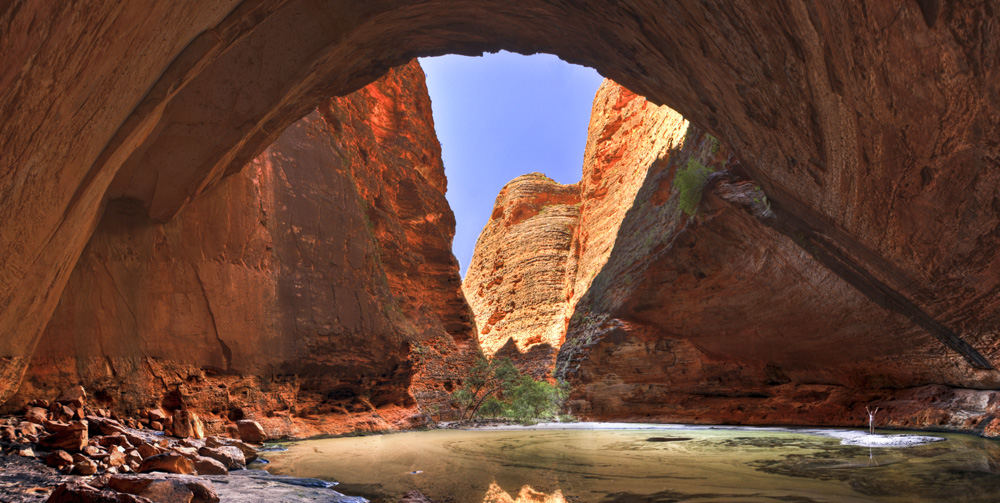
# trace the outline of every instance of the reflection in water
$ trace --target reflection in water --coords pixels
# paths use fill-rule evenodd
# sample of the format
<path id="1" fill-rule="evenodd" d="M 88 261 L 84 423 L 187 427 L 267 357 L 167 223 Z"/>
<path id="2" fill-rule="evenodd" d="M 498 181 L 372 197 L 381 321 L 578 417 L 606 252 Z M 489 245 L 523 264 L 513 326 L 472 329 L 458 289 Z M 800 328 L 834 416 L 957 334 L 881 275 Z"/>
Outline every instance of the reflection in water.
<path id="1" fill-rule="evenodd" d="M 550 495 L 537 491 L 526 485 L 521 488 L 516 499 L 515 499 L 495 482 L 491 483 L 482 503 L 567 503 L 561 491 L 557 490 Z"/>
<path id="2" fill-rule="evenodd" d="M 367 497 L 375 503 L 396 503 L 406 491 L 418 490 L 437 503 L 524 503 L 528 502 L 619 503 L 674 501 L 713 502 L 936 502 L 940 501 L 995 502 L 1000 491 L 1000 443 L 965 435 L 944 435 L 948 441 L 903 448 L 843 446 L 839 440 L 789 431 L 717 429 L 685 430 L 549 430 L 481 431 L 440 430 L 360 437 L 305 441 L 291 445 L 288 451 L 270 454 L 269 471 L 278 474 L 340 481 L 338 492 Z"/>

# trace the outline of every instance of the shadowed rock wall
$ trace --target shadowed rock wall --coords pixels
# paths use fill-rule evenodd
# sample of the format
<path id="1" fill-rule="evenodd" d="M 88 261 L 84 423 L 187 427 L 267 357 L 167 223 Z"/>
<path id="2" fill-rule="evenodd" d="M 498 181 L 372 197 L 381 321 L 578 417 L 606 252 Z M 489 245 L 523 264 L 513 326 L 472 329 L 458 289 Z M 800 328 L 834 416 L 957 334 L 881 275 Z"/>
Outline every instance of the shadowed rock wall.
<path id="1" fill-rule="evenodd" d="M 332 99 L 287 129 L 261 156 L 193 202 L 168 225 L 150 221 L 131 200 L 113 200 L 78 265 L 32 361 L 20 393 L 9 405 L 38 397 L 53 398 L 62 388 L 80 382 L 108 407 L 128 412 L 156 407 L 196 409 L 217 431 L 230 419 L 254 415 L 275 432 L 298 434 L 411 425 L 416 398 L 427 408 L 446 408 L 444 382 L 457 377 L 464 353 L 475 354 L 470 315 L 459 290 L 458 266 L 450 250 L 455 221 L 444 197 L 446 183 L 422 72 L 414 61 L 348 97 Z"/>
<path id="2" fill-rule="evenodd" d="M 0 213 L 0 328 L 0 401 L 12 395 L 108 199 L 131 198 L 150 217 L 166 221 L 218 182 L 253 159 L 289 125 L 329 97 L 354 91 L 414 56 L 504 48 L 526 53 L 545 51 L 590 66 L 654 102 L 667 104 L 732 148 L 748 176 L 767 193 L 779 229 L 786 237 L 801 234 L 805 249 L 869 299 L 910 320 L 973 368 L 989 369 L 998 359 L 1000 206 L 997 202 L 1000 101 L 996 6 L 989 0 L 953 2 L 903 0 L 838 3 L 719 1 L 568 3 L 557 0 L 385 2 L 282 0 L 58 3 L 15 0 L 0 7 Z M 982 383 L 996 381 L 994 370 L 971 371 Z M 906 345 L 922 346 L 923 334 Z"/>

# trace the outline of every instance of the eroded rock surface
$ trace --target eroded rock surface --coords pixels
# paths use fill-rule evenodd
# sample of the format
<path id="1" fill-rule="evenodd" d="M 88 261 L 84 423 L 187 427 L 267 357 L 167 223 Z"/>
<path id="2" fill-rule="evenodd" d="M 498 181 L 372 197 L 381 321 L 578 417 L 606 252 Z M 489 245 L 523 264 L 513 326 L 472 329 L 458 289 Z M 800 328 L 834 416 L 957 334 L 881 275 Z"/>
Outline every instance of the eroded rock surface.
<path id="1" fill-rule="evenodd" d="M 772 203 L 729 150 L 699 129 L 678 122 L 673 143 L 660 158 L 647 162 L 648 171 L 604 256 L 605 261 L 575 306 L 560 355 L 558 374 L 575 384 L 575 411 L 589 418 L 720 423 L 769 424 L 793 423 L 855 425 L 865 422 L 864 405 L 881 403 L 885 424 L 909 427 L 943 427 L 994 434 L 995 392 L 975 390 L 995 386 L 996 372 L 975 369 L 910 318 L 874 302 L 867 293 L 822 260 L 809 236 L 789 231 L 773 212 Z M 693 216 L 679 208 L 678 173 L 703 166 L 715 172 L 705 179 L 703 199 Z M 607 240 L 606 229 L 579 224 L 580 233 Z M 624 147 L 609 146 L 612 155 Z M 615 123 L 614 113 L 602 120 Z"/>
<path id="2" fill-rule="evenodd" d="M 243 417 L 255 416 L 274 436 L 413 426 L 423 421 L 413 396 L 446 413 L 444 383 L 462 367 L 460 354 L 475 352 L 471 316 L 460 292 L 457 262 L 449 251 L 455 222 L 444 198 L 445 180 L 422 72 L 416 62 L 347 97 L 332 99 L 293 126 L 241 172 L 228 177 L 166 225 L 150 220 L 129 200 L 113 200 L 70 280 L 61 302 L 38 347 L 21 391 L 8 407 L 33 398 L 54 396 L 61 387 L 80 382 L 106 407 L 129 413 L 160 408 L 174 413 L 172 429 L 187 437 L 194 426 L 184 418 L 196 413 L 210 434 L 221 432 Z"/>
<path id="3" fill-rule="evenodd" d="M 519 362 L 519 366 L 544 374 L 546 364 L 551 362 L 564 336 L 567 303 L 565 288 L 572 239 L 579 219 L 580 197 L 578 185 L 561 185 L 538 172 L 516 178 L 504 186 L 497 197 L 491 218 L 479 237 L 463 286 L 466 298 L 476 316 L 480 345 L 488 356 L 509 356 Z M 537 369 L 527 362 L 538 360 L 542 365 Z M 529 351 L 531 356 L 521 356 L 524 351 Z"/>

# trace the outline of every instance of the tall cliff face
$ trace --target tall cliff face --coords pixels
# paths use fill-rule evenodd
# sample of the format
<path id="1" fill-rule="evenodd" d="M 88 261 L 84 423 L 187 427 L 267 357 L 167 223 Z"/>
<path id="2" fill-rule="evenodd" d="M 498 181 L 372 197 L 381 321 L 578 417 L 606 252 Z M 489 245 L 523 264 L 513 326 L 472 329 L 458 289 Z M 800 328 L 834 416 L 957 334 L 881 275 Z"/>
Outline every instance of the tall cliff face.
<path id="1" fill-rule="evenodd" d="M 885 423 L 906 427 L 943 427 L 995 435 L 1000 432 L 992 424 L 1000 394 L 977 390 L 996 387 L 996 373 L 971 368 L 961 356 L 948 351 L 919 324 L 876 301 L 827 261 L 807 234 L 791 232 L 774 213 L 769 200 L 728 149 L 697 128 L 681 123 L 671 133 L 667 153 L 648 165 L 642 185 L 625 204 L 628 209 L 618 227 L 590 229 L 581 221 L 578 233 L 610 241 L 594 278 L 575 304 L 559 356 L 556 375 L 574 384 L 573 410 L 587 418 L 753 424 L 862 424 L 865 404 L 881 405 Z M 703 191 L 703 198 L 693 217 L 680 210 L 680 173 L 703 168 L 707 178 L 693 190 Z M 587 160 L 602 149 L 612 158 L 630 146 L 591 137 Z M 613 112 L 596 120 L 614 125 L 619 117 Z"/>
<path id="2" fill-rule="evenodd" d="M 886 423 L 906 427 L 941 427 L 997 434 L 992 424 L 1000 393 L 976 390 L 996 387 L 994 373 L 971 368 L 962 357 L 947 350 L 919 324 L 876 301 L 826 261 L 807 234 L 790 232 L 776 216 L 768 198 L 729 149 L 666 107 L 657 107 L 608 80 L 599 90 L 592 113 L 577 220 L 524 220 L 531 234 L 495 219 L 483 231 L 475 257 L 499 257 L 503 260 L 474 260 L 464 285 L 480 325 L 480 338 L 495 346 L 512 338 L 522 351 L 544 329 L 549 341 L 561 341 L 555 375 L 573 384 L 572 412 L 591 419 L 774 424 L 863 424 L 865 404 L 881 405 Z M 564 278 L 564 296 L 553 296 L 553 279 L 536 273 L 517 276 L 517 267 L 530 268 L 534 238 L 572 227 L 574 236 L 556 275 Z M 552 364 L 550 352 L 528 350 L 514 355 L 522 366 L 537 370 Z M 693 216 L 680 209 L 682 193 L 702 195 Z M 512 215 L 510 197 L 502 192 L 495 207 L 495 218 Z M 502 318 L 518 320 L 516 324 L 497 323 L 496 306 L 507 306 Z M 701 173 L 693 187 L 677 181 Z M 552 192 L 572 188 L 551 184 L 538 186 Z M 507 276 L 517 277 L 516 288 L 505 285 Z M 524 177 L 512 181 L 507 190 L 525 182 Z"/>
<path id="3" fill-rule="evenodd" d="M 418 399 L 427 409 L 443 407 L 447 379 L 455 379 L 464 354 L 475 354 L 471 315 L 459 289 L 458 265 L 450 251 L 455 221 L 444 197 L 446 184 L 421 69 L 412 62 L 352 95 L 330 100 L 289 128 L 261 156 L 190 204 L 178 218 L 164 225 L 150 220 L 125 199 L 112 202 L 77 266 L 37 350 L 19 395 L 11 404 L 58 393 L 60 388 L 80 381 L 108 406 L 127 412 L 158 406 L 198 410 L 217 431 L 230 419 L 254 415 L 274 432 L 294 435 L 408 425 Z"/>
<path id="4" fill-rule="evenodd" d="M 687 123 L 680 115 L 667 107 L 660 107 L 606 79 L 596 94 L 589 127 L 581 183 L 569 185 L 558 184 L 537 173 L 518 177 L 507 184 L 497 197 L 491 218 L 480 236 L 463 285 L 466 297 L 476 315 L 480 343 L 487 353 L 510 357 L 521 367 L 537 375 L 548 374 L 566 334 L 566 328 L 576 304 L 607 260 L 626 212 L 631 206 L 650 166 L 667 159 L 686 131 Z"/>
<path id="5" fill-rule="evenodd" d="M 578 185 L 561 185 L 538 172 L 516 178 L 504 186 L 497 197 L 490 220 L 479 237 L 463 286 L 466 298 L 476 316 L 480 344 L 487 355 L 508 356 L 536 374 L 545 374 L 547 363 L 552 361 L 562 341 L 569 304 L 564 293 L 570 260 L 570 249 L 580 212 L 580 195 Z"/>

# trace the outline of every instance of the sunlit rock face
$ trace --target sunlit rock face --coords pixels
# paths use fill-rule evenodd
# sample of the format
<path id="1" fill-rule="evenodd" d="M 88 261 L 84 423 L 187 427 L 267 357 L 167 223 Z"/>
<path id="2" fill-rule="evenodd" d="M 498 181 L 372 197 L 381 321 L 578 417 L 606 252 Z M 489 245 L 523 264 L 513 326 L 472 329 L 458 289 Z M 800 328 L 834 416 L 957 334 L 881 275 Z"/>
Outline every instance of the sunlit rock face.
<path id="1" fill-rule="evenodd" d="M 487 353 L 510 358 L 521 368 L 538 375 L 549 374 L 576 304 L 607 260 L 620 226 L 652 164 L 664 161 L 683 138 L 688 124 L 679 114 L 664 106 L 657 106 L 606 79 L 597 92 L 591 114 L 581 182 L 563 186 L 537 173 L 521 176 L 508 183 L 497 197 L 490 220 L 481 234 L 462 287 L 476 317 L 480 343 Z"/>
<path id="2" fill-rule="evenodd" d="M 487 355 L 512 358 L 523 368 L 537 375 L 545 375 L 562 341 L 569 304 L 564 293 L 570 258 L 571 243 L 580 215 L 580 195 L 578 185 L 561 185 L 538 172 L 518 177 L 504 186 L 497 197 L 490 220 L 480 235 L 463 284 L 465 296 L 476 316 L 480 344 Z"/>
<path id="3" fill-rule="evenodd" d="M 646 162 L 641 188 L 626 190 L 624 219 L 598 228 L 581 221 L 577 233 L 606 245 L 580 298 L 574 304 L 556 374 L 574 383 L 574 412 L 593 419 L 775 424 L 787 423 L 858 424 L 868 419 L 863 407 L 869 403 L 882 405 L 882 423 L 911 427 L 939 426 L 990 433 L 998 393 L 957 388 L 990 388 L 993 373 L 974 370 L 907 317 L 879 305 L 825 263 L 805 234 L 788 233 L 775 215 L 770 202 L 729 149 L 704 132 L 681 121 L 669 133 L 668 149 Z M 702 201 L 694 215 L 686 215 L 679 207 L 678 173 L 703 165 L 716 172 L 706 179 Z M 629 143 L 592 139 L 587 154 L 603 149 L 605 158 L 617 159 Z M 616 125 L 616 109 L 593 121 Z M 653 123 L 662 113 L 652 106 L 645 113 Z M 598 104 L 612 88 L 604 87 L 598 94 Z"/>
<path id="4" fill-rule="evenodd" d="M 349 430 L 413 426 L 420 405 L 447 412 L 445 383 L 461 372 L 463 354 L 475 354 L 471 315 L 461 295 L 457 263 L 450 251 L 455 221 L 444 197 L 446 185 L 422 70 L 414 61 L 348 97 L 331 99 L 289 128 L 262 155 L 194 201 L 167 225 L 151 221 L 130 200 L 113 200 L 72 275 L 11 407 L 33 398 L 53 398 L 65 385 L 80 382 L 103 404 L 123 412 L 159 407 L 194 409 L 218 432 L 231 420 L 253 415 L 275 434 L 302 435 Z"/>
<path id="5" fill-rule="evenodd" d="M 782 235 L 801 235 L 806 251 L 893 312 L 919 323 L 923 333 L 950 343 L 963 357 L 921 335 L 888 341 L 900 369 L 936 359 L 985 389 L 1000 387 L 996 371 L 982 370 L 1000 361 L 1000 273 L 998 137 L 1000 51 L 995 6 L 985 1 L 671 3 L 658 2 L 446 1 L 231 1 L 123 2 L 97 0 L 84 6 L 67 2 L 6 2 L 0 9 L 0 167 L 0 329 L 0 401 L 12 394 L 109 199 L 132 198 L 143 215 L 165 222 L 259 154 L 289 126 L 327 98 L 355 91 L 415 56 L 507 49 L 528 53 L 547 51 L 589 66 L 655 102 L 667 104 L 732 148 L 748 176 L 766 192 Z"/>

